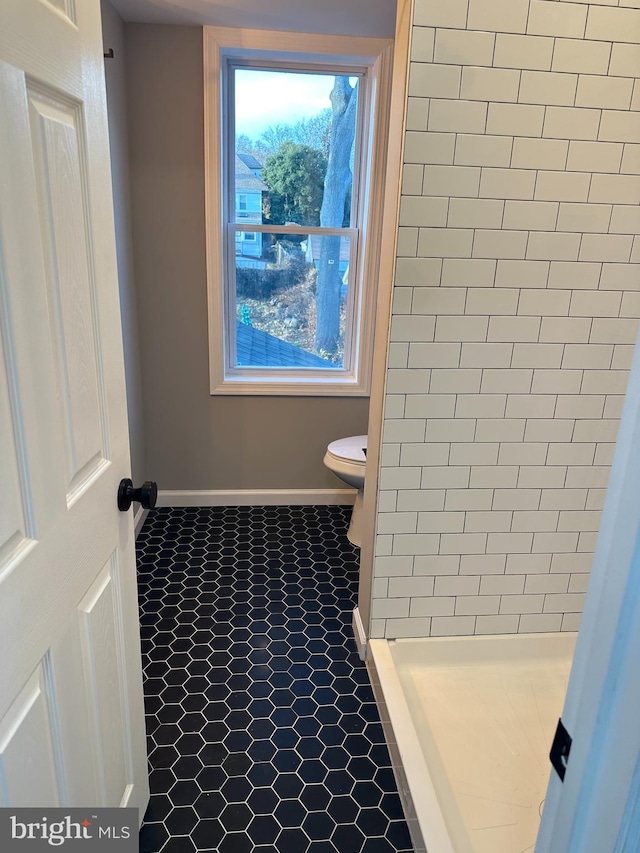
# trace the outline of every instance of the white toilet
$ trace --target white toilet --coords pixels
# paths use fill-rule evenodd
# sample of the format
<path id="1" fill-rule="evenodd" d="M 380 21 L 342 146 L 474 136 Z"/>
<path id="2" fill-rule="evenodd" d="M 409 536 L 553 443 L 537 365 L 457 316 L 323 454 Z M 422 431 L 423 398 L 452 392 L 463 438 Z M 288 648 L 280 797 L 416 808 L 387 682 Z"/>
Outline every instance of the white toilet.
<path id="1" fill-rule="evenodd" d="M 359 547 L 361 546 L 361 517 L 365 475 L 367 440 L 366 434 L 336 440 L 329 444 L 323 461 L 326 467 L 347 484 L 357 489 L 357 492 L 347 536 L 350 542 Z"/>

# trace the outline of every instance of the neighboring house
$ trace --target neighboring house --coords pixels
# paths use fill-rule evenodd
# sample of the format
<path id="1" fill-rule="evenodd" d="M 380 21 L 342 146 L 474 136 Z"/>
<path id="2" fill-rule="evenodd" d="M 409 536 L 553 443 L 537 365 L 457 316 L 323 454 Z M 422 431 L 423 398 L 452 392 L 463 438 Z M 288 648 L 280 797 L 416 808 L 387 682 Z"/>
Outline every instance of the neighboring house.
<path id="1" fill-rule="evenodd" d="M 343 238 L 340 244 L 340 250 L 339 269 L 342 279 L 341 295 L 342 299 L 346 298 L 348 287 L 348 274 L 350 255 L 350 241 Z M 313 263 L 318 270 L 319 268 L 321 249 L 321 235 L 310 235 L 308 239 L 302 245 L 305 255 L 305 260 L 309 263 Z"/>
<path id="2" fill-rule="evenodd" d="M 257 158 L 250 154 L 238 152 L 236 156 L 249 168 L 258 179 L 262 178 L 263 165 Z"/>
<path id="3" fill-rule="evenodd" d="M 267 188 L 258 175 L 263 167 L 255 158 L 245 154 L 240 155 L 236 154 L 235 161 L 235 201 L 236 223 L 262 224 L 262 197 Z M 249 230 L 236 231 L 235 240 L 235 250 L 237 266 L 264 266 L 257 259 L 262 258 L 262 233 Z M 251 166 L 247 164 L 247 160 L 251 162 Z"/>

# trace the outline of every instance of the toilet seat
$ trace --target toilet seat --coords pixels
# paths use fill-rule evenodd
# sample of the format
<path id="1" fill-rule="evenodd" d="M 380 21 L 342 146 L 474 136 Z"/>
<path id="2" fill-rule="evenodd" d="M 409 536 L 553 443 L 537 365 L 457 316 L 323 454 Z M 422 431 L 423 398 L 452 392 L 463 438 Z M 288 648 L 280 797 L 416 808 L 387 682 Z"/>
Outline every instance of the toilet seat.
<path id="1" fill-rule="evenodd" d="M 332 457 L 341 462 L 345 462 L 351 465 L 361 465 L 363 468 L 366 464 L 367 435 L 359 435 L 336 440 L 330 443 L 327 448 L 327 453 Z"/>

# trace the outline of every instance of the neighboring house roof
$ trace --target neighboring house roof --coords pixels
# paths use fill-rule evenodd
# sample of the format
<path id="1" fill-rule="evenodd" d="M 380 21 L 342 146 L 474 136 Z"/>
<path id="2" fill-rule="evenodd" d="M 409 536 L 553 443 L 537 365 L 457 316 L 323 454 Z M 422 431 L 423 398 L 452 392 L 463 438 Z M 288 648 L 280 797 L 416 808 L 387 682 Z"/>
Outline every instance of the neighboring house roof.
<path id="1" fill-rule="evenodd" d="M 235 187 L 236 191 L 245 192 L 266 192 L 268 189 L 265 183 L 254 175 L 250 168 L 243 162 L 236 153 L 235 160 Z"/>
<path id="2" fill-rule="evenodd" d="M 238 152 L 237 155 L 248 168 L 253 171 L 256 170 L 260 170 L 263 168 L 263 164 L 256 158 L 252 155 L 247 153 L 242 152 Z"/>
<path id="3" fill-rule="evenodd" d="M 238 366 L 270 367 L 306 367 L 337 368 L 337 365 L 267 333 L 241 322 L 237 322 L 237 360 Z"/>

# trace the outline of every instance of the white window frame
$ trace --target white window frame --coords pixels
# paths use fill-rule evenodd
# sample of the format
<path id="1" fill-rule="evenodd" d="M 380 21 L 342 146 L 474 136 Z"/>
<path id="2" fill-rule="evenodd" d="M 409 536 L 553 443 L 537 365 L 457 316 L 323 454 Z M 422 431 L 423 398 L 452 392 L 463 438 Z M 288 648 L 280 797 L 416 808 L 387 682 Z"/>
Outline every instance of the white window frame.
<path id="1" fill-rule="evenodd" d="M 206 182 L 207 262 L 211 395 L 322 396 L 369 396 L 371 382 L 376 296 L 378 284 L 389 104 L 391 93 L 392 40 L 212 27 L 204 27 L 205 160 Z M 352 228 L 339 229 L 342 235 L 351 237 L 352 262 L 355 270 L 354 285 L 349 296 L 353 322 L 345 337 L 345 362 L 350 361 L 350 369 L 280 368 L 231 367 L 231 357 L 235 350 L 235 312 L 231 313 L 224 265 L 232 250 L 226 219 L 235 215 L 228 207 L 229 182 L 224 175 L 232 173 L 227 154 L 234 149 L 225 138 L 223 111 L 228 108 L 224 69 L 228 63 L 261 63 L 265 67 L 313 70 L 324 73 L 342 69 L 366 75 L 366 84 L 359 93 L 362 120 L 359 127 L 362 162 L 358 193 L 357 241 Z M 327 233 L 327 229 L 301 227 L 301 233 Z"/>

